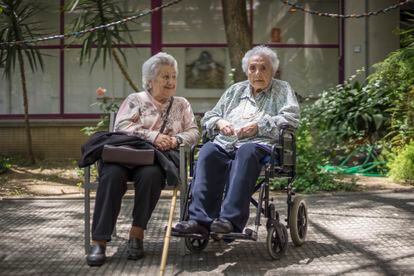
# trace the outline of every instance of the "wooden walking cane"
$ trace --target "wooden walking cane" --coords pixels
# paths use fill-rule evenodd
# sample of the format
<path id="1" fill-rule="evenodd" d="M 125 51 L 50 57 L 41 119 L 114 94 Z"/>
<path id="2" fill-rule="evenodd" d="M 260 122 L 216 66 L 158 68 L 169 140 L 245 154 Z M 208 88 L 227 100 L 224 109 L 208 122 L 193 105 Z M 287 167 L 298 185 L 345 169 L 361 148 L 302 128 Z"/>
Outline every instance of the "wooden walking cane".
<path id="1" fill-rule="evenodd" d="M 165 269 L 168 255 L 169 243 L 171 235 L 172 223 L 175 207 L 176 203 L 177 191 L 178 187 L 175 187 L 173 191 L 173 195 L 170 210 L 168 222 L 167 229 L 164 241 L 162 256 L 160 268 L 160 276 L 163 276 L 165 272 Z"/>

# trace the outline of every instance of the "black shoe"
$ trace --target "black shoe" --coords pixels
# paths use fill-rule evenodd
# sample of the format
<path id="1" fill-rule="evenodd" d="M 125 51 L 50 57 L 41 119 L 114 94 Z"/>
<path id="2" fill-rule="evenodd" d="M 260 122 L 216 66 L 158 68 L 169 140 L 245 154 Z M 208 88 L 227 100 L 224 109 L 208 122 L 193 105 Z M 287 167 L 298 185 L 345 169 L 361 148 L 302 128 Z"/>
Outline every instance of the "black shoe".
<path id="1" fill-rule="evenodd" d="M 213 221 L 210 227 L 211 232 L 217 233 L 224 234 L 230 233 L 234 231 L 234 228 L 232 224 L 229 220 L 222 218 L 218 218 Z"/>
<path id="2" fill-rule="evenodd" d="M 143 258 L 144 256 L 143 240 L 136 238 L 130 238 L 128 242 L 128 259 L 133 260 L 137 260 Z"/>
<path id="3" fill-rule="evenodd" d="M 209 233 L 209 231 L 204 226 L 200 225 L 197 221 L 193 220 L 190 220 L 186 221 L 182 221 L 176 224 L 174 228 L 173 226 L 173 231 L 183 234 L 201 234 L 204 236 L 208 237 Z"/>
<path id="4" fill-rule="evenodd" d="M 105 253 L 106 247 L 102 245 L 98 244 L 93 244 L 90 249 L 89 253 L 86 257 L 86 261 L 89 266 L 100 266 L 104 264 L 106 260 L 106 256 Z"/>

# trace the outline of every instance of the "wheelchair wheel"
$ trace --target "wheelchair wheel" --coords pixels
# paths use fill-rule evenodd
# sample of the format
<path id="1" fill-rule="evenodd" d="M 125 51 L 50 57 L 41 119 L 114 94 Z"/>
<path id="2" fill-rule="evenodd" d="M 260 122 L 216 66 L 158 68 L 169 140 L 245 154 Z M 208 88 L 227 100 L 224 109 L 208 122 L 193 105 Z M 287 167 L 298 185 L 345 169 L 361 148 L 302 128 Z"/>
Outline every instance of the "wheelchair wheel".
<path id="1" fill-rule="evenodd" d="M 282 224 L 281 223 L 277 223 L 277 224 L 273 226 L 268 228 L 267 240 L 267 244 L 266 244 L 268 252 L 272 259 L 277 260 L 284 256 L 286 252 L 288 243 L 288 235 L 286 227 Z M 277 231 L 277 228 L 279 228 L 279 231 Z"/>
<path id="2" fill-rule="evenodd" d="M 193 253 L 199 253 L 204 250 L 207 246 L 209 241 L 208 239 L 201 239 L 189 238 L 185 238 L 185 244 L 188 250 Z"/>
<path id="3" fill-rule="evenodd" d="M 290 232 L 293 243 L 297 246 L 302 245 L 305 241 L 307 233 L 308 225 L 308 217 L 307 206 L 305 201 L 300 195 L 294 198 L 290 213 L 289 222 Z"/>

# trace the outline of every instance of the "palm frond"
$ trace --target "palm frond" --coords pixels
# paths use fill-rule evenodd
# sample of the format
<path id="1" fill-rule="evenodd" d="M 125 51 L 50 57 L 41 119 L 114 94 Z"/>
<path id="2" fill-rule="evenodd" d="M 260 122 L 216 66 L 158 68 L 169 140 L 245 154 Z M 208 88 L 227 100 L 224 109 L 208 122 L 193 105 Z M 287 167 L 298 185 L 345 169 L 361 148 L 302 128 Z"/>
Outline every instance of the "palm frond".
<path id="1" fill-rule="evenodd" d="M 4 65 L 4 72 L 7 77 L 10 77 L 15 69 L 16 61 L 19 52 L 22 52 L 29 64 L 32 71 L 38 70 L 39 68 L 43 70 L 44 66 L 42 56 L 38 48 L 34 48 L 32 44 L 22 41 L 32 39 L 40 35 L 43 35 L 39 30 L 38 26 L 40 22 L 33 19 L 41 10 L 39 6 L 35 6 L 30 3 L 26 3 L 21 0 L 0 0 L 0 4 L 3 8 L 0 24 L 0 42 L 9 42 L 20 41 L 19 43 L 15 43 L 7 44 L 0 48 L 0 58 Z"/>
<path id="2" fill-rule="evenodd" d="M 70 12 L 77 12 L 78 16 L 72 23 L 71 31 L 75 32 L 110 23 L 122 19 L 124 16 L 119 6 L 119 1 L 103 0 L 73 0 L 67 5 L 66 10 Z M 108 58 L 111 59 L 111 52 L 114 44 L 118 44 L 122 43 L 129 44 L 133 43 L 133 39 L 126 24 L 119 24 L 108 28 L 100 29 L 90 33 L 85 34 L 82 43 L 82 48 L 80 56 L 80 63 L 82 64 L 86 59 L 90 60 L 92 48 L 96 48 L 91 66 L 91 71 L 98 59 L 103 58 L 103 66 L 105 67 Z M 124 33 L 128 34 L 126 39 L 120 35 Z M 124 58 L 124 53 L 121 53 Z"/>

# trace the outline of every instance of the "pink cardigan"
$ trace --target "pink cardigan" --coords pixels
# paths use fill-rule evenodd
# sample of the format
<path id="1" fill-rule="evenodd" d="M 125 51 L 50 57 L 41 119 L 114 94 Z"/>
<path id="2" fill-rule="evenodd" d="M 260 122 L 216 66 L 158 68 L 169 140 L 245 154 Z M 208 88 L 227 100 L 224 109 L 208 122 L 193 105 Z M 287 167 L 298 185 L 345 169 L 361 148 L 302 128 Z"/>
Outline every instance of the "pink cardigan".
<path id="1" fill-rule="evenodd" d="M 134 135 L 142 139 L 149 141 L 153 143 L 158 135 L 164 120 L 170 100 L 163 104 L 155 100 L 149 92 L 144 91 L 131 94 L 125 99 L 120 107 L 116 117 L 115 126 L 114 130 L 124 132 L 129 135 Z M 174 96 L 174 100 L 171 108 L 163 134 L 171 136 L 178 136 L 182 138 L 184 143 L 190 145 L 197 143 L 199 137 L 199 133 L 195 118 L 189 102 L 183 97 Z"/>

